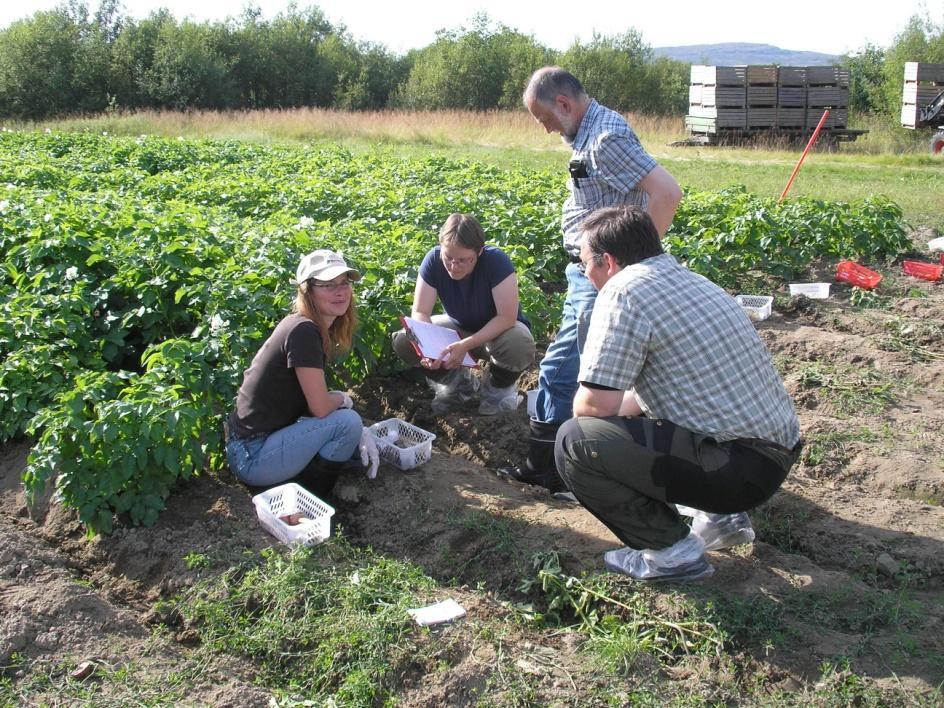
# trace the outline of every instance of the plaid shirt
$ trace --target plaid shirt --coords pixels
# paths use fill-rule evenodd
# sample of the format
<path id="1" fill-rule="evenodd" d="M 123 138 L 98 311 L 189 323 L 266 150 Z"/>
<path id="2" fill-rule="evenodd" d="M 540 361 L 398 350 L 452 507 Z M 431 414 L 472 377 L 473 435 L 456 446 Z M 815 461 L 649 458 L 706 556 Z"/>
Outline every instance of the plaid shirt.
<path id="1" fill-rule="evenodd" d="M 570 255 L 579 256 L 581 235 L 580 224 L 591 212 L 600 208 L 619 205 L 636 205 L 646 208 L 648 195 L 637 187 L 638 183 L 657 166 L 657 162 L 644 151 L 638 138 L 621 115 L 591 100 L 574 140 L 571 161 L 579 160 L 583 163 L 587 176 L 567 181 L 570 194 L 563 206 L 562 227 L 565 248 Z"/>
<path id="2" fill-rule="evenodd" d="M 713 283 L 679 265 L 671 255 L 663 254 L 625 268 L 606 283 L 596 299 L 581 362 L 578 380 L 620 390 L 634 389 L 644 411 L 650 417 L 666 420 L 721 441 L 743 438 L 759 438 L 791 449 L 799 440 L 799 425 L 793 406 L 762 342 L 753 326 L 734 299 Z"/>

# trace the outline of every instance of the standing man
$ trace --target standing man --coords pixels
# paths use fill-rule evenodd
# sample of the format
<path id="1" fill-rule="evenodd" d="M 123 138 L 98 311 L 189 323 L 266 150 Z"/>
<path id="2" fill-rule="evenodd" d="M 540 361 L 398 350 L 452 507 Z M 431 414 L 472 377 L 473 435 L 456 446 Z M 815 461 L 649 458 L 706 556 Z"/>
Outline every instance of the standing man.
<path id="1" fill-rule="evenodd" d="M 706 511 L 720 519 L 733 519 L 768 499 L 780 486 L 800 453 L 799 424 L 790 399 L 756 330 L 734 299 L 709 280 L 686 269 L 662 250 L 659 236 L 648 215 L 634 206 L 600 209 L 584 221 L 581 260 L 591 285 L 599 290 L 581 360 L 573 417 L 561 426 L 557 436 L 556 461 L 558 471 L 581 504 L 603 522 L 627 547 L 604 554 L 606 567 L 639 580 L 698 580 L 714 573 L 705 556 L 706 544 L 718 549 L 741 542 L 735 528 L 732 539 L 706 536 L 704 526 L 688 528 L 675 507 L 680 504 Z"/>
<path id="2" fill-rule="evenodd" d="M 571 417 L 582 345 L 596 293 L 580 266 L 580 224 L 595 210 L 614 205 L 636 205 L 648 211 L 661 237 L 668 230 L 682 195 L 676 180 L 643 149 L 636 135 L 620 114 L 602 106 L 589 96 L 574 76 L 559 66 L 541 68 L 533 74 L 523 95 L 525 106 L 546 131 L 558 133 L 573 150 L 569 166 L 569 196 L 563 205 L 562 226 L 564 247 L 571 262 L 565 270 L 568 287 L 560 328 L 540 364 L 536 414 L 531 420 L 528 458 L 524 466 L 505 468 L 500 473 L 523 482 L 545 486 L 555 493 L 565 489 L 554 467 L 554 441 L 559 426 Z"/>

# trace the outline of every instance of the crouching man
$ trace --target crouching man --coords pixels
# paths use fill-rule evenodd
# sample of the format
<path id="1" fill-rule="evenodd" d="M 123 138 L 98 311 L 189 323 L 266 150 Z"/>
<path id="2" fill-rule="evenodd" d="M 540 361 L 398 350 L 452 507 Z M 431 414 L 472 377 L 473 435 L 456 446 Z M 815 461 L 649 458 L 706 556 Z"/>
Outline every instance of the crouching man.
<path id="1" fill-rule="evenodd" d="M 799 424 L 790 399 L 754 327 L 732 297 L 710 281 L 686 269 L 662 250 L 658 233 L 647 214 L 635 206 L 596 210 L 582 225 L 581 263 L 598 293 L 581 362 L 572 418 L 559 429 L 554 447 L 557 469 L 578 500 L 627 546 L 604 554 L 606 567 L 639 580 L 699 580 L 714 573 L 705 555 L 707 537 L 715 549 L 754 538 L 745 511 L 767 500 L 779 488 L 800 453 Z M 675 504 L 704 511 L 693 530 L 682 519 Z"/>

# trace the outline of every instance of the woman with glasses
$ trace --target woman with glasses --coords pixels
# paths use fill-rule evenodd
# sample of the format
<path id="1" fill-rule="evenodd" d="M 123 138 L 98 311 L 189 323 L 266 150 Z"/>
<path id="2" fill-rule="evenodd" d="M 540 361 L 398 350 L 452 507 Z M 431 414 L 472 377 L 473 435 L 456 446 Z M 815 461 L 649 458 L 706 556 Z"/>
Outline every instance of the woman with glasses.
<path id="1" fill-rule="evenodd" d="M 513 265 L 507 255 L 498 248 L 485 245 L 485 234 L 479 222 L 469 214 L 452 213 L 439 232 L 439 244 L 427 253 L 420 267 L 415 289 L 411 318 L 451 328 L 459 332 L 460 340 L 448 346 L 437 360 L 420 359 L 403 329 L 393 335 L 394 350 L 401 359 L 412 366 L 422 366 L 435 393 L 432 410 L 439 415 L 460 402 L 470 400 L 477 390 L 477 381 L 461 363 L 466 354 L 489 363 L 481 384 L 479 414 L 492 415 L 504 410 L 513 410 L 518 404 L 516 384 L 518 377 L 534 361 L 535 343 L 530 331 L 530 324 L 521 311 L 517 279 Z M 437 298 L 446 314 L 432 315 Z"/>
<path id="2" fill-rule="evenodd" d="M 352 283 L 361 277 L 359 272 L 347 265 L 341 255 L 322 248 L 303 257 L 296 271 L 297 292 L 292 312 L 282 319 L 251 361 L 237 395 L 236 406 L 228 420 L 227 456 L 231 469 L 239 479 L 250 486 L 267 487 L 290 480 L 298 482 L 319 496 L 329 494 L 340 471 L 349 465 L 360 447 L 360 463 L 367 467 L 368 478 L 375 477 L 379 461 L 373 436 L 365 430 L 348 393 L 327 390 L 324 366 L 351 348 L 356 319 Z"/>

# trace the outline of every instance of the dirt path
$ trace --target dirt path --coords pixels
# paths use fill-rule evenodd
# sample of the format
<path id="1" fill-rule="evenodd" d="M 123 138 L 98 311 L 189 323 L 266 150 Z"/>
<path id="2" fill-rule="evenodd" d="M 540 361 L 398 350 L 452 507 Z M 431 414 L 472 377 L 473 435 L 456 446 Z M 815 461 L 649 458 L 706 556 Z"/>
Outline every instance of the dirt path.
<path id="1" fill-rule="evenodd" d="M 883 282 L 881 307 L 852 308 L 848 289 L 835 285 L 830 301 L 778 300 L 775 315 L 758 326 L 795 400 L 806 442 L 802 462 L 770 503 L 751 513 L 759 538 L 753 547 L 711 555 L 717 572 L 706 588 L 776 609 L 785 632 L 772 643 L 769 631 L 743 637 L 744 659 L 773 681 L 794 681 L 799 687 L 818 678 L 822 662 L 849 656 L 857 674 L 883 685 L 924 691 L 944 681 L 944 508 L 944 286 L 898 276 L 896 265 Z M 121 527 L 110 537 L 87 540 L 73 516 L 52 502 L 28 513 L 19 480 L 29 446 L 20 442 L 0 450 L 0 665 L 15 679 L 17 662 L 41 660 L 67 673 L 85 658 L 113 668 L 126 661 L 165 689 L 191 636 L 185 631 L 153 638 L 150 628 L 162 618 L 154 606 L 200 578 L 201 569 L 188 567 L 187 554 L 209 552 L 224 557 L 266 547 L 273 542 L 256 523 L 248 491 L 227 478 L 205 477 L 182 484 L 153 529 Z M 498 479 L 493 470 L 525 454 L 525 410 L 491 419 L 475 416 L 474 405 L 437 420 L 427 411 L 428 392 L 418 377 L 408 373 L 396 379 L 370 381 L 354 392 L 359 408 L 371 420 L 401 417 L 437 434 L 432 462 L 406 474 L 385 466 L 376 482 L 350 478 L 336 489 L 337 520 L 350 541 L 420 565 L 429 575 L 512 598 L 534 552 L 556 550 L 570 575 L 602 570 L 601 553 L 618 545 L 606 529 L 578 506 L 554 500 L 541 491 Z M 264 705 L 267 697 L 236 664 L 222 659 L 190 678 L 187 701 L 220 705 Z M 521 388 L 533 387 L 533 371 Z M 140 679 L 128 691 L 142 691 Z"/>

